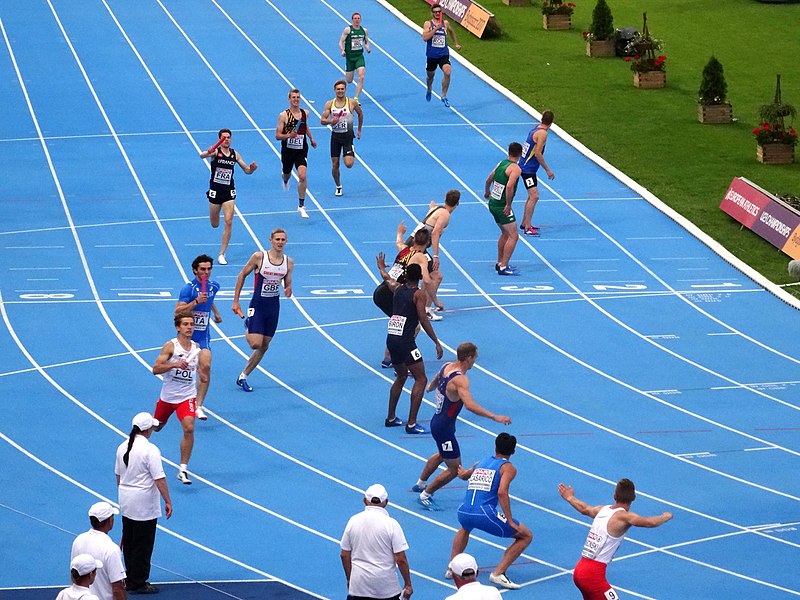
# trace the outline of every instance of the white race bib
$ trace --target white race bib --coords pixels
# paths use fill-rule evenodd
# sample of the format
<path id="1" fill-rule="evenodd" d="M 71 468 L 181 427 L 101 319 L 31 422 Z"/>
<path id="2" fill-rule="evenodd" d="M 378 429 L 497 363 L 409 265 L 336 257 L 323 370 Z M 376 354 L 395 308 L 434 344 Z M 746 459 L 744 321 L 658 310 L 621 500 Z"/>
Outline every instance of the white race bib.
<path id="1" fill-rule="evenodd" d="M 480 468 L 476 468 L 468 481 L 468 489 L 478 491 L 488 492 L 491 490 L 492 484 L 496 471 L 492 469 Z"/>
<path id="2" fill-rule="evenodd" d="M 304 135 L 299 135 L 295 137 L 291 137 L 287 138 L 287 147 L 293 149 L 297 149 L 302 150 L 304 143 Z"/>
<path id="3" fill-rule="evenodd" d="M 603 536 L 599 535 L 595 531 L 590 531 L 587 536 L 582 552 L 582 557 L 594 560 L 599 549 L 603 546 L 604 540 Z"/>
<path id="4" fill-rule="evenodd" d="M 198 311 L 193 312 L 194 322 L 194 327 L 195 331 L 203 331 L 207 330 L 208 326 L 210 313 L 206 312 Z"/>
<path id="5" fill-rule="evenodd" d="M 264 280 L 262 284 L 261 291 L 261 297 L 274 297 L 279 296 L 280 290 L 280 286 L 279 282 L 274 281 L 270 281 Z"/>
<path id="6" fill-rule="evenodd" d="M 404 270 L 403 265 L 399 263 L 395 263 L 388 272 L 389 276 L 395 281 L 401 276 Z"/>
<path id="7" fill-rule="evenodd" d="M 351 49 L 355 51 L 362 50 L 363 48 L 363 42 L 364 42 L 363 38 L 359 37 L 355 37 L 351 38 Z"/>
<path id="8" fill-rule="evenodd" d="M 407 318 L 401 315 L 394 315 L 389 319 L 388 326 L 388 335 L 402 336 L 405 325 Z"/>
<path id="9" fill-rule="evenodd" d="M 233 169 L 219 168 L 215 169 L 213 181 L 220 184 L 225 185 L 230 185 L 231 183 L 233 173 Z"/>
<path id="10" fill-rule="evenodd" d="M 505 185 L 492 180 L 490 191 L 490 198 L 499 201 L 503 201 L 504 197 Z"/>
<path id="11" fill-rule="evenodd" d="M 431 38 L 433 48 L 444 48 L 446 45 L 446 35 L 436 34 Z"/>

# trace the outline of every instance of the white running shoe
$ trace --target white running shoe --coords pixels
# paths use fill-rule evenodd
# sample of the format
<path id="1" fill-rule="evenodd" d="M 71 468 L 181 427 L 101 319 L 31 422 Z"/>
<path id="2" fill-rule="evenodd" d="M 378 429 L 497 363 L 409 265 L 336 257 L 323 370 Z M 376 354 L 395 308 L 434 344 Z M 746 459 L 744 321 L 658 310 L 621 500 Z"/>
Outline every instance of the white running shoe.
<path id="1" fill-rule="evenodd" d="M 430 321 L 439 321 L 443 319 L 443 317 L 435 312 L 428 310 L 427 315 Z"/>
<path id="2" fill-rule="evenodd" d="M 305 219 L 306 219 L 310 218 L 306 210 L 303 206 L 299 206 L 298 208 L 298 212 L 301 217 Z"/>
<path id="3" fill-rule="evenodd" d="M 288 180 L 284 180 L 282 175 L 281 178 L 283 191 L 289 191 L 290 187 L 290 181 Z"/>
<path id="4" fill-rule="evenodd" d="M 187 472 L 183 470 L 179 470 L 177 474 L 177 479 L 182 483 L 186 485 L 190 485 L 193 483 L 192 482 L 189 478 Z"/>
<path id="5" fill-rule="evenodd" d="M 452 580 L 453 578 L 453 574 L 452 570 L 448 567 L 446 571 L 444 576 L 446 580 L 447 579 Z"/>
<path id="6" fill-rule="evenodd" d="M 227 265 L 228 263 L 224 254 L 220 254 L 218 257 L 218 264 L 223 265 Z"/>
<path id="7" fill-rule="evenodd" d="M 494 583 L 503 587 L 507 589 L 517 589 L 521 588 L 521 585 L 511 582 L 508 578 L 505 573 L 496 575 L 492 572 L 489 576 L 490 582 Z"/>
<path id="8" fill-rule="evenodd" d="M 207 416 L 204 411 L 202 407 L 198 406 L 197 408 L 196 406 L 196 418 L 197 418 L 204 421 L 207 420 Z"/>
<path id="9" fill-rule="evenodd" d="M 335 196 L 342 196 L 343 194 L 343 190 L 342 186 L 337 186 L 335 192 Z"/>

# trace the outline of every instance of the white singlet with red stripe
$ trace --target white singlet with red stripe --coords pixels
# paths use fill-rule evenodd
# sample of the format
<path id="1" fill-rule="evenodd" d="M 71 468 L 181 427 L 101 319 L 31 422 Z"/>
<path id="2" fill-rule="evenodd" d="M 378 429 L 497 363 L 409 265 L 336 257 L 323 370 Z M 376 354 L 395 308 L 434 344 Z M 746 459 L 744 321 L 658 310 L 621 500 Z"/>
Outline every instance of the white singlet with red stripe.
<path id="1" fill-rule="evenodd" d="M 594 519 L 592 524 L 582 551 L 582 557 L 607 564 L 611 562 L 624 536 L 616 537 L 610 535 L 607 528 L 610 517 L 619 510 L 624 510 L 622 507 L 613 509 L 611 506 L 603 506 Z"/>
<path id="2" fill-rule="evenodd" d="M 190 350 L 184 349 L 180 344 L 178 338 L 172 340 L 174 348 L 172 357 L 168 360 L 166 364 L 176 364 L 186 360 L 189 365 L 188 369 L 173 368 L 169 371 L 163 374 L 163 380 L 160 399 L 165 402 L 173 404 L 178 404 L 197 396 L 196 373 L 200 349 L 196 342 L 192 341 Z"/>

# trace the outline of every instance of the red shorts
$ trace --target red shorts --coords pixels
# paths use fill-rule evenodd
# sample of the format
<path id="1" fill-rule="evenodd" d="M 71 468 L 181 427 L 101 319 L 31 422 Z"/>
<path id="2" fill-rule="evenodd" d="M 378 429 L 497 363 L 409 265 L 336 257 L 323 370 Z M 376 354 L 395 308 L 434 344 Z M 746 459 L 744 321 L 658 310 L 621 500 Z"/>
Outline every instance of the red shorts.
<path id="1" fill-rule="evenodd" d="M 619 596 L 613 589 L 606 579 L 606 574 L 607 564 L 605 563 L 585 558 L 581 558 L 574 568 L 573 579 L 576 586 L 581 592 L 584 600 L 618 600 Z"/>
<path id="2" fill-rule="evenodd" d="M 174 411 L 181 422 L 187 416 L 194 418 L 196 415 L 195 398 L 191 398 L 177 404 L 169 403 L 159 399 L 156 406 L 153 416 L 161 424 L 165 424 Z"/>

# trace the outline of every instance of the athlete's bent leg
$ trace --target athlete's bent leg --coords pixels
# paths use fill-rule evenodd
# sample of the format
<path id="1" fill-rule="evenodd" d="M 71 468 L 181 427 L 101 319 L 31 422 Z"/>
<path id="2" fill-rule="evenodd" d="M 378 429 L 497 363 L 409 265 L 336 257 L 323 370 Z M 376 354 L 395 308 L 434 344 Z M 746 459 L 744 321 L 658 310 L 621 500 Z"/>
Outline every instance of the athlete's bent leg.
<path id="1" fill-rule="evenodd" d="M 530 544 L 533 537 L 531 530 L 522 523 L 519 523 L 514 542 L 507 548 L 503 556 L 494 570 L 495 575 L 503 574 Z"/>
<path id="2" fill-rule="evenodd" d="M 219 254 L 224 256 L 231 238 L 235 204 L 235 200 L 230 200 L 223 203 L 222 208 L 224 219 L 224 226 Z"/>
<path id="3" fill-rule="evenodd" d="M 298 180 L 297 190 L 299 199 L 304 200 L 306 192 L 307 186 L 307 182 L 306 177 L 307 169 L 305 165 L 303 165 L 297 168 Z"/>
<path id="4" fill-rule="evenodd" d="M 336 187 L 341 187 L 340 178 L 340 157 L 331 157 L 332 165 L 332 176 Z"/>
<path id="5" fill-rule="evenodd" d="M 521 226 L 525 229 L 527 229 L 532 226 L 532 217 L 539 198 L 538 187 L 533 187 L 527 190 L 528 193 L 524 208 Z"/>
<path id="6" fill-rule="evenodd" d="M 457 477 L 461 466 L 461 456 L 455 458 L 445 459 L 446 470 L 442 472 L 426 487 L 425 492 L 432 495 L 439 489 Z"/>
<path id="7" fill-rule="evenodd" d="M 197 408 L 202 407 L 210 384 L 211 352 L 208 348 L 201 350 L 198 363 L 198 378 L 196 404 Z"/>
<path id="8" fill-rule="evenodd" d="M 393 421 L 396 417 L 396 409 L 404 386 L 408 376 L 408 368 L 403 364 L 399 365 L 395 365 L 396 375 L 395 380 L 390 389 L 387 417 L 387 421 Z"/>
<path id="9" fill-rule="evenodd" d="M 464 528 L 460 528 L 456 534 L 453 541 L 451 552 L 451 559 L 457 555 L 464 552 L 468 544 L 470 535 L 470 531 L 465 530 Z"/>
<path id="10" fill-rule="evenodd" d="M 353 167 L 355 162 L 355 157 L 352 155 L 347 155 L 343 157 L 343 160 L 345 167 L 349 169 Z"/>
<path id="11" fill-rule="evenodd" d="M 447 93 L 449 88 L 450 83 L 451 69 L 451 65 L 447 64 L 441 66 L 443 74 L 442 85 L 442 92 L 441 94 L 442 98 L 447 97 Z"/>
<path id="12" fill-rule="evenodd" d="M 209 218 L 212 228 L 218 228 L 220 223 L 220 215 L 221 205 L 212 203 L 209 202 Z"/>
<path id="13" fill-rule="evenodd" d="M 355 97 L 358 98 L 362 90 L 364 85 L 365 75 L 365 67 L 362 66 L 357 68 L 358 79 L 355 93 Z"/>
<path id="14" fill-rule="evenodd" d="M 246 336 L 248 343 L 253 350 L 243 371 L 245 377 L 249 376 L 252 371 L 257 367 L 269 347 L 272 337 L 259 334 L 255 334 L 247 333 Z"/>
<path id="15" fill-rule="evenodd" d="M 501 226 L 506 237 L 502 253 L 502 258 L 498 261 L 501 266 L 507 266 L 515 249 L 519 236 L 516 226 L 516 222 L 508 223 Z"/>
<path id="16" fill-rule="evenodd" d="M 425 373 L 424 364 L 423 360 L 413 364 L 408 367 L 415 379 L 411 394 L 411 400 L 407 427 L 411 427 L 416 424 L 418 412 L 421 404 L 425 388 L 427 384 L 427 377 Z"/>
<path id="17" fill-rule="evenodd" d="M 194 439 L 194 432 L 195 418 L 191 416 L 187 416 L 182 419 L 181 423 L 183 430 L 183 435 L 180 445 L 181 463 L 188 465 L 193 447 Z"/>

